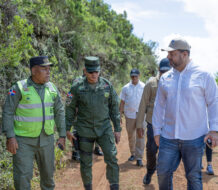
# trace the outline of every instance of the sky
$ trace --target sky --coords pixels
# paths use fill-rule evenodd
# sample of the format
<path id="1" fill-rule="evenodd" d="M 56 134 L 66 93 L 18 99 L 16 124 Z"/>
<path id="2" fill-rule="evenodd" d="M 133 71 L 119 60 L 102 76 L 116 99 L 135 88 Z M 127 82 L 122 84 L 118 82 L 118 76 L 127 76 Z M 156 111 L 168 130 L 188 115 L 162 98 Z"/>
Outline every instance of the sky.
<path id="1" fill-rule="evenodd" d="M 127 19 L 133 24 L 133 33 L 147 43 L 150 40 L 158 43 L 158 47 L 155 52 L 159 60 L 167 56 L 167 52 L 162 52 L 160 49 L 168 46 L 171 40 L 176 37 L 182 37 L 187 40 L 191 47 L 191 57 L 192 61 L 203 69 L 213 74 L 218 73 L 218 13 L 217 9 L 218 5 L 218 0 L 104 0 L 104 2 L 110 5 L 112 9 L 119 13 L 123 13 L 124 9 L 127 13 Z"/>

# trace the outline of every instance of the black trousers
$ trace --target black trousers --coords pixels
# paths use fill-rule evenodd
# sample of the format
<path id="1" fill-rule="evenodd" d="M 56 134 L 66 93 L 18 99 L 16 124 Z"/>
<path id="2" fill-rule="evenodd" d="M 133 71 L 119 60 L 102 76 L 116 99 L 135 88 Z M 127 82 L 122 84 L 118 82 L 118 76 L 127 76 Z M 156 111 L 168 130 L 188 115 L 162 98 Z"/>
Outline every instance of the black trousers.
<path id="1" fill-rule="evenodd" d="M 155 172 L 156 168 L 156 156 L 158 149 L 158 148 L 155 142 L 154 137 L 152 126 L 152 124 L 148 123 L 147 124 L 147 140 L 146 149 L 147 165 L 147 173 L 152 174 Z"/>
<path id="2" fill-rule="evenodd" d="M 212 162 L 212 149 L 207 146 L 207 143 L 206 146 L 206 154 L 207 162 Z"/>

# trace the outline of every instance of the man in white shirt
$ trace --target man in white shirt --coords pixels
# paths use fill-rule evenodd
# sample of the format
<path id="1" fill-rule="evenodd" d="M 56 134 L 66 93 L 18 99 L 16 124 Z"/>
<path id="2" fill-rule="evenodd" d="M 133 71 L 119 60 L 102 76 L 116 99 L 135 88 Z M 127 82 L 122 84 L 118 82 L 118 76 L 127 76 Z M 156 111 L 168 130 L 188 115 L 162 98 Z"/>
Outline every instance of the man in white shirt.
<path id="1" fill-rule="evenodd" d="M 123 87 L 120 96 L 121 100 L 120 105 L 120 111 L 121 117 L 123 113 L 124 113 L 126 120 L 126 127 L 128 135 L 129 145 L 130 150 L 131 154 L 130 158 L 128 160 L 130 161 L 137 160 L 137 166 L 143 167 L 142 161 L 144 150 L 145 143 L 144 138 L 138 138 L 138 136 L 136 136 L 136 116 L 141 99 L 143 91 L 145 84 L 139 80 L 140 74 L 139 70 L 137 69 L 132 69 L 130 73 L 131 81 Z M 145 128 L 145 124 L 144 122 L 144 126 Z"/>
<path id="2" fill-rule="evenodd" d="M 190 45 L 183 38 L 178 38 L 171 41 L 168 48 L 163 50 L 168 52 L 168 58 L 173 69 L 163 75 L 160 79 L 152 118 L 155 142 L 159 147 L 159 151 L 157 169 L 159 188 L 161 190 L 173 189 L 172 182 L 173 173 L 177 168 L 182 158 L 187 180 L 187 190 L 202 190 L 202 185 L 201 166 L 204 147 L 204 139 L 211 138 L 213 146 L 216 143 L 215 134 L 218 129 L 218 90 L 215 80 L 212 75 L 204 71 L 203 71 L 190 60 Z"/>

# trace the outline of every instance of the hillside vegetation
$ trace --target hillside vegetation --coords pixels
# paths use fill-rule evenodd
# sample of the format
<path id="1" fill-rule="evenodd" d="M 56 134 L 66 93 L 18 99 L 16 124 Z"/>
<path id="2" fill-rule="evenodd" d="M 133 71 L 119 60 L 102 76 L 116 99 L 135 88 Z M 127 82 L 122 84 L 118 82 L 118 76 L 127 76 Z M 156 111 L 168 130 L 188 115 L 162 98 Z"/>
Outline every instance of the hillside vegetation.
<path id="1" fill-rule="evenodd" d="M 2 104 L 3 100 L 8 88 L 15 82 L 29 75 L 28 61 L 30 57 L 40 55 L 48 55 L 50 59 L 55 65 L 52 71 L 52 80 L 59 88 L 62 92 L 66 92 L 70 85 L 72 79 L 81 74 L 83 63 L 83 57 L 89 55 L 99 56 L 101 61 L 102 71 L 102 75 L 112 81 L 118 91 L 122 85 L 129 80 L 129 72 L 132 67 L 138 67 L 142 73 L 142 80 L 147 79 L 156 70 L 155 57 L 153 51 L 157 44 L 153 42 L 145 43 L 133 34 L 133 26 L 127 19 L 127 13 L 119 14 L 112 10 L 109 5 L 100 0 L 92 0 L 94 1 L 83 0 L 0 0 L 0 75 L 1 73 L 0 82 L 1 86 L 0 93 L 0 103 Z"/>
<path id="2" fill-rule="evenodd" d="M 82 74 L 83 62 L 83 57 L 88 55 L 99 56 L 102 68 L 101 75 L 110 80 L 114 85 L 118 93 L 123 85 L 129 81 L 129 73 L 132 68 L 139 68 L 141 72 L 141 78 L 144 82 L 150 76 L 155 74 L 156 68 L 156 56 L 153 54 L 157 44 L 151 41 L 146 43 L 133 34 L 133 26 L 127 19 L 127 13 L 118 14 L 101 0 L 94 0 L 90 1 L 86 0 L 0 0 L 0 97 L 0 116 L 1 114 L 1 108 L 9 88 L 17 81 L 25 78 L 29 76 L 29 58 L 33 56 L 42 55 L 47 55 L 55 65 L 52 69 L 52 76 L 51 80 L 55 83 L 64 96 L 69 89 L 73 78 Z M 9 189 L 13 188 L 12 179 L 12 171 L 11 158 L 9 153 L 5 152 L 5 138 L 0 135 L 0 180 L 1 188 L 5 189 Z"/>

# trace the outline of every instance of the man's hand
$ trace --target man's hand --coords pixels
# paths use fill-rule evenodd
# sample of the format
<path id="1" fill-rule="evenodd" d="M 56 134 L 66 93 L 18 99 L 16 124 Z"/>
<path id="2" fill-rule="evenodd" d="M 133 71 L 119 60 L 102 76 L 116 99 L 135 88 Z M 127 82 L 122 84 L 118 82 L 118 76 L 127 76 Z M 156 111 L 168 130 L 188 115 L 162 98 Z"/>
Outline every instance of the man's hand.
<path id="1" fill-rule="evenodd" d="M 120 141 L 121 136 L 121 132 L 114 132 L 115 140 L 115 141 L 117 145 Z"/>
<path id="2" fill-rule="evenodd" d="M 154 135 L 154 139 L 157 146 L 159 147 L 160 137 L 160 135 L 156 135 L 155 137 Z"/>
<path id="3" fill-rule="evenodd" d="M 67 131 L 66 134 L 67 134 L 67 138 L 71 143 L 73 146 L 73 139 L 76 140 L 76 137 L 69 131 Z"/>
<path id="4" fill-rule="evenodd" d="M 143 138 L 144 134 L 144 129 L 142 128 L 137 128 L 137 134 L 139 138 Z"/>
<path id="5" fill-rule="evenodd" d="M 60 137 L 57 142 L 56 145 L 60 144 L 60 146 L 62 146 L 63 151 L 65 148 L 65 138 L 61 137 Z"/>
<path id="6" fill-rule="evenodd" d="M 13 138 L 8 138 L 6 143 L 7 149 L 10 153 L 15 154 L 16 154 L 16 150 L 18 149 L 18 145 L 17 141 L 15 137 L 11 137 Z"/>
<path id="7" fill-rule="evenodd" d="M 209 138 L 210 139 L 212 143 L 211 146 L 211 148 L 213 148 L 217 146 L 218 146 L 218 133 L 217 133 L 214 131 L 210 131 L 206 136 L 204 139 L 205 144 Z"/>

